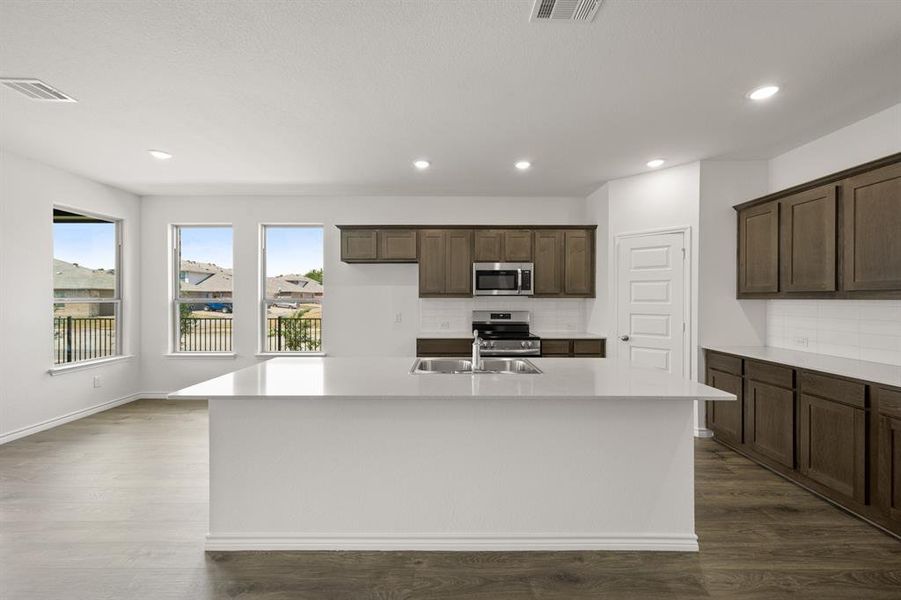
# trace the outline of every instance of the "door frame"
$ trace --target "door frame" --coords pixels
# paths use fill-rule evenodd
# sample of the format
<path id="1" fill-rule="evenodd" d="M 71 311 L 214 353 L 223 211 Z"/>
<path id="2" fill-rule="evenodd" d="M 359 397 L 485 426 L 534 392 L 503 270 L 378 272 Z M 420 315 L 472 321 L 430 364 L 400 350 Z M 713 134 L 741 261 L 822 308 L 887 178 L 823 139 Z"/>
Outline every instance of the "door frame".
<path id="1" fill-rule="evenodd" d="M 619 357 L 618 336 L 622 335 L 619 331 L 619 271 L 620 265 L 621 243 L 624 239 L 653 236 L 664 234 L 682 234 L 683 252 L 683 321 L 685 325 L 683 340 L 683 363 L 682 374 L 686 379 L 691 379 L 692 367 L 695 361 L 692 355 L 693 324 L 692 317 L 692 246 L 691 226 L 676 226 L 621 233 L 614 235 L 614 257 L 612 290 L 613 296 L 613 314 L 615 337 L 617 344 L 616 356 Z"/>

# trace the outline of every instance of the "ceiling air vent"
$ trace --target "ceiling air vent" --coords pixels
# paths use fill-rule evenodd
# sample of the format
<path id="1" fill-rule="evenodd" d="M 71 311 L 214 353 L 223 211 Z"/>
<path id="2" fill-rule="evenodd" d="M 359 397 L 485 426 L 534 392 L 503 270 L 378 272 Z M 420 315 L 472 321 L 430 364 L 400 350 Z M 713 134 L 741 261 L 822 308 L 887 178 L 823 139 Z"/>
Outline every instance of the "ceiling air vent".
<path id="1" fill-rule="evenodd" d="M 67 95 L 38 79 L 20 78 L 0 78 L 0 82 L 5 86 L 18 92 L 34 100 L 57 102 L 77 102 L 75 99 Z"/>
<path id="2" fill-rule="evenodd" d="M 546 22 L 588 22 L 592 21 L 603 0 L 535 0 L 530 20 Z"/>

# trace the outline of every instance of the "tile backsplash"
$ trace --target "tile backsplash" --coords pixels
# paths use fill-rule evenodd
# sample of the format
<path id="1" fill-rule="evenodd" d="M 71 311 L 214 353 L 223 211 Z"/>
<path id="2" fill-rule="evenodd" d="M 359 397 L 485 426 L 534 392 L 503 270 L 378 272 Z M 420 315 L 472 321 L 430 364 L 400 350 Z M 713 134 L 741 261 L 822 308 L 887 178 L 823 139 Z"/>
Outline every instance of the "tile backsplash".
<path id="1" fill-rule="evenodd" d="M 529 310 L 532 317 L 531 327 L 533 331 L 585 332 L 587 320 L 587 302 L 582 299 L 558 299 L 511 297 L 490 297 L 484 296 L 474 298 L 420 299 L 420 331 L 425 332 L 441 332 L 456 333 L 471 332 L 472 311 L 488 309 L 501 310 Z"/>
<path id="2" fill-rule="evenodd" d="M 896 365 L 901 365 L 901 300 L 767 300 L 767 345 L 776 347 L 831 355 Z"/>

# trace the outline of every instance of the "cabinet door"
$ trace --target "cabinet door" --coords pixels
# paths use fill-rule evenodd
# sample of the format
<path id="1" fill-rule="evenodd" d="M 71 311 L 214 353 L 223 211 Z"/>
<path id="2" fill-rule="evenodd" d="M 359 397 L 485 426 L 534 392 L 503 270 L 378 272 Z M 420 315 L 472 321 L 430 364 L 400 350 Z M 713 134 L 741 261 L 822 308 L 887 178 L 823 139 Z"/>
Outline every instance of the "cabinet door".
<path id="1" fill-rule="evenodd" d="M 419 295 L 441 294 L 445 293 L 446 251 L 446 236 L 444 230 L 420 230 L 419 235 Z"/>
<path id="2" fill-rule="evenodd" d="M 445 293 L 451 295 L 472 295 L 472 256 L 473 230 L 462 230 L 452 229 L 445 232 L 446 240 Z"/>
<path id="3" fill-rule="evenodd" d="M 476 262 L 500 262 L 504 260 L 503 251 L 504 232 L 501 230 L 475 230 L 474 235 L 474 257 Z"/>
<path id="4" fill-rule="evenodd" d="M 742 378 L 736 375 L 722 372 L 712 369 L 707 369 L 707 385 L 735 395 L 738 399 L 734 402 L 720 401 L 712 401 L 707 403 L 707 426 L 714 431 L 716 437 L 728 443 L 739 444 L 743 443 L 743 432 L 744 410 L 742 382 Z"/>
<path id="5" fill-rule="evenodd" d="M 879 506 L 891 519 L 901 520 L 901 419 L 895 418 L 885 415 L 880 415 L 878 421 L 879 425 L 878 438 L 878 462 L 877 487 L 879 491 Z"/>
<path id="6" fill-rule="evenodd" d="M 504 260 L 508 262 L 532 262 L 532 231 L 527 229 L 513 229 L 511 230 L 505 230 L 503 238 Z"/>
<path id="7" fill-rule="evenodd" d="M 747 415 L 746 422 L 747 428 L 745 438 L 753 450 L 790 468 L 794 468 L 794 391 L 751 380 L 746 383 L 745 396 Z"/>
<path id="8" fill-rule="evenodd" d="M 836 185 L 828 185 L 800 193 L 781 200 L 781 254 L 780 265 L 782 290 L 790 292 L 831 291 L 836 290 L 836 249 L 837 241 L 836 218 Z"/>
<path id="9" fill-rule="evenodd" d="M 603 358 L 605 355 L 605 339 L 575 339 L 572 341 L 573 353 L 574 357 L 596 357 Z"/>
<path id="10" fill-rule="evenodd" d="M 779 203 L 774 201 L 740 210 L 738 216 L 739 228 L 738 237 L 739 241 L 738 256 L 739 262 L 738 293 L 774 293 L 779 291 L 778 249 L 779 245 Z"/>
<path id="11" fill-rule="evenodd" d="M 560 295 L 563 291 L 563 275 L 564 235 L 562 230 L 536 230 L 534 236 L 534 250 L 533 254 L 534 268 L 534 295 Z"/>
<path id="12" fill-rule="evenodd" d="M 842 198 L 844 231 L 843 248 L 843 287 L 848 290 L 901 290 L 901 187 L 901 164 L 894 164 L 844 181 Z"/>
<path id="13" fill-rule="evenodd" d="M 799 399 L 799 469 L 802 474 L 838 493 L 862 503 L 866 501 L 866 486 L 865 471 L 866 465 L 865 416 L 864 410 L 829 400 L 802 393 Z"/>
<path id="14" fill-rule="evenodd" d="M 385 229 L 379 231 L 379 260 L 389 262 L 415 262 L 417 258 L 417 239 L 416 230 L 412 229 Z"/>
<path id="15" fill-rule="evenodd" d="M 361 261 L 375 261 L 378 257 L 377 230 L 361 229 L 352 229 L 350 230 L 341 230 L 341 260 L 346 262 Z"/>
<path id="16" fill-rule="evenodd" d="M 555 356 L 556 357 L 571 356 L 572 352 L 572 340 L 554 339 L 541 339 L 541 350 L 542 356 L 547 357 Z"/>
<path id="17" fill-rule="evenodd" d="M 564 235 L 564 291 L 565 295 L 584 296 L 594 296 L 594 267 L 592 257 L 592 232 L 585 230 L 565 230 Z"/>

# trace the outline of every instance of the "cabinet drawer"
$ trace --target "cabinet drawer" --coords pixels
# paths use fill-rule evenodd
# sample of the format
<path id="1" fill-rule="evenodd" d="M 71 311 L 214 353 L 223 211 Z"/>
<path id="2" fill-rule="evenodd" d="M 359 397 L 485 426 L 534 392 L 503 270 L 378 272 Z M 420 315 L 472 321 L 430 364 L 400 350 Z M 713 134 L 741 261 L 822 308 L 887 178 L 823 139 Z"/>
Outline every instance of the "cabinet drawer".
<path id="1" fill-rule="evenodd" d="M 746 371 L 746 375 L 749 379 L 766 383 L 786 388 L 792 388 L 794 381 L 794 369 L 748 360 L 745 365 Z"/>
<path id="2" fill-rule="evenodd" d="M 801 391 L 805 394 L 816 396 L 860 408 L 865 408 L 865 388 L 864 384 L 843 379 L 806 372 L 799 372 L 799 384 Z"/>
<path id="3" fill-rule="evenodd" d="M 571 353 L 571 340 L 555 340 L 541 339 L 541 350 L 542 356 L 569 356 Z"/>
<path id="4" fill-rule="evenodd" d="M 464 338 L 418 338 L 416 344 L 416 350 L 417 356 L 470 356 L 472 348 L 472 340 Z"/>
<path id="5" fill-rule="evenodd" d="M 604 340 L 598 339 L 577 339 L 573 341 L 573 355 L 578 356 L 604 357 Z"/>
<path id="6" fill-rule="evenodd" d="M 879 413 L 894 418 L 901 419 L 901 391 L 886 389 L 888 388 L 878 388 Z"/>
<path id="7" fill-rule="evenodd" d="M 709 368 L 736 375 L 742 375 L 742 359 L 738 357 L 711 352 L 708 351 L 706 355 L 706 365 Z"/>

